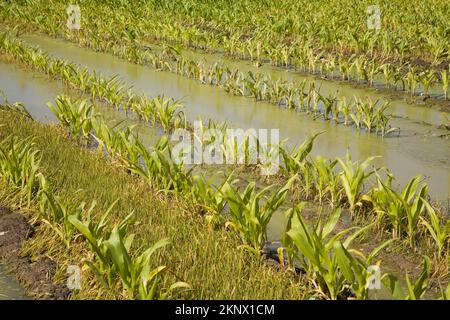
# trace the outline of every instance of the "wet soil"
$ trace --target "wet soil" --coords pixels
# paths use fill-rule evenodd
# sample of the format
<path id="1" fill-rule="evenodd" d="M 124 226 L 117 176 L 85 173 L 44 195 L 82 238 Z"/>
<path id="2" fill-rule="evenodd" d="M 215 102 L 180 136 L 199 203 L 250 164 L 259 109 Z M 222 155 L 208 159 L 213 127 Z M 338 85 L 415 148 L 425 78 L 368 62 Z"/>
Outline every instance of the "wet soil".
<path id="1" fill-rule="evenodd" d="M 53 279 L 57 269 L 56 263 L 47 257 L 43 257 L 33 261 L 30 256 L 22 256 L 21 249 L 25 241 L 33 237 L 34 232 L 34 228 L 27 220 L 24 216 L 17 212 L 13 212 L 7 208 L 0 206 L 0 261 L 5 264 L 8 270 L 12 272 L 19 282 L 24 288 L 28 296 L 37 299 L 54 299 L 58 300 L 67 299 L 69 295 L 69 289 L 63 284 L 54 284 Z"/>

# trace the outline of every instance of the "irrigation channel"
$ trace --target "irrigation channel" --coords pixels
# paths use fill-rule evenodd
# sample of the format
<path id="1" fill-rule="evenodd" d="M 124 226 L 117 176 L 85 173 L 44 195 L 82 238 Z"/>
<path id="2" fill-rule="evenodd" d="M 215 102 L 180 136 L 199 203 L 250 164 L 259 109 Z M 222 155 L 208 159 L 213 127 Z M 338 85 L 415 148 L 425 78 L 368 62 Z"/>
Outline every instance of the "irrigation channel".
<path id="1" fill-rule="evenodd" d="M 437 109 L 407 103 L 398 96 L 388 98 L 391 102 L 390 110 L 395 116 L 390 123 L 401 130 L 383 138 L 372 134 L 357 132 L 351 128 L 317 120 L 309 116 L 278 108 L 271 104 L 260 102 L 244 97 L 231 96 L 219 88 L 201 84 L 197 81 L 184 78 L 173 73 L 160 71 L 130 63 L 108 54 L 90 51 L 68 42 L 41 35 L 24 35 L 20 38 L 29 44 L 36 45 L 53 56 L 77 63 L 108 77 L 116 75 L 136 91 L 152 96 L 162 93 L 183 101 L 185 113 L 189 121 L 210 119 L 226 122 L 234 127 L 245 128 L 273 128 L 280 129 L 280 139 L 288 139 L 286 144 L 292 146 L 298 145 L 303 142 L 307 135 L 325 131 L 316 141 L 312 153 L 332 158 L 337 156 L 344 157 L 348 149 L 354 160 L 362 160 L 374 155 L 382 156 L 374 161 L 375 166 L 389 168 L 396 178 L 397 184 L 404 185 L 415 175 L 422 174 L 428 184 L 433 200 L 443 203 L 449 202 L 450 190 L 450 171 L 448 131 L 439 127 L 446 122 L 442 112 Z M 21 101 L 25 104 L 34 118 L 43 122 L 52 122 L 57 120 L 46 106 L 47 102 L 53 102 L 56 96 L 68 90 L 58 81 L 53 81 L 42 75 L 34 74 L 13 64 L 0 61 L 0 88 L 11 102 Z M 267 66 L 263 66 L 257 70 L 268 74 L 274 79 L 281 78 L 292 81 L 314 80 L 321 85 L 321 90 L 326 93 L 339 91 L 339 95 L 363 97 L 369 96 L 372 100 L 386 99 L 385 94 L 372 89 L 355 88 L 348 84 L 316 79 L 312 77 Z M 146 126 L 139 122 L 128 118 L 121 112 L 101 109 L 106 120 L 111 123 L 124 121 L 128 124 L 136 124 L 141 138 L 149 144 L 154 142 L 161 133 L 159 129 Z M 236 67 L 243 71 L 256 69 L 251 63 L 226 59 L 216 54 L 202 54 L 189 52 L 195 59 L 203 59 L 207 63 L 220 60 L 231 67 Z M 11 298 L 24 298 L 14 282 L 5 275 L 0 264 L 0 300 L 3 294 Z M 275 214 L 271 221 L 268 231 L 268 240 L 278 240 L 284 226 L 284 216 Z M 2 286 L 5 281 L 8 285 Z"/>

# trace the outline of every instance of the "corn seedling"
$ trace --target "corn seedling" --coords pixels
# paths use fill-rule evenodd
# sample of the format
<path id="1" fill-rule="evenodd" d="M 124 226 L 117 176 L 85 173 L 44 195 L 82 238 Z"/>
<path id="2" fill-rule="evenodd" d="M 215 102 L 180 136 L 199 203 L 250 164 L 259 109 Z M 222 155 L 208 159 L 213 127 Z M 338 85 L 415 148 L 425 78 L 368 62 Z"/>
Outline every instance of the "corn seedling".
<path id="1" fill-rule="evenodd" d="M 167 267 L 165 266 L 159 266 L 151 270 L 150 265 L 150 260 L 154 252 L 166 246 L 169 242 L 165 239 L 159 241 L 149 248 L 136 258 L 133 258 L 130 252 L 130 250 L 134 237 L 133 233 L 124 238 L 123 232 L 117 226 L 113 228 L 108 239 L 105 243 L 112 261 L 121 279 L 123 287 L 125 288 L 130 298 L 137 298 L 145 300 L 161 299 L 165 297 L 172 291 L 178 288 L 189 288 L 189 284 L 182 282 L 178 282 L 170 286 L 169 290 L 161 290 L 158 286 L 160 282 L 160 278 Z"/>
<path id="2" fill-rule="evenodd" d="M 362 206 L 361 197 L 364 182 L 368 177 L 374 173 L 374 171 L 370 171 L 366 173 L 366 169 L 370 164 L 376 157 L 370 157 L 361 163 L 356 162 L 352 162 L 351 157 L 348 152 L 345 163 L 341 158 L 336 158 L 343 171 L 340 172 L 340 177 L 343 188 L 352 213 L 356 210 L 356 208 Z"/>
<path id="3" fill-rule="evenodd" d="M 419 190 L 420 175 L 410 180 L 400 194 L 394 191 L 390 185 L 390 181 L 382 182 L 378 176 L 378 188 L 373 190 L 371 198 L 372 198 L 375 206 L 376 212 L 380 215 L 379 220 L 386 216 L 389 220 L 389 224 L 392 229 L 393 238 L 401 238 L 406 234 L 411 246 L 415 245 L 413 241 L 416 234 L 420 217 L 424 215 L 426 208 L 427 185 L 425 183 Z"/>
<path id="4" fill-rule="evenodd" d="M 436 79 L 436 74 L 434 70 L 428 70 L 423 72 L 419 75 L 420 79 L 420 80 L 424 88 L 424 94 L 427 95 L 428 95 L 429 91 L 429 89 L 432 85 Z"/>
<path id="5" fill-rule="evenodd" d="M 45 180 L 43 176 L 39 171 L 39 167 L 40 159 L 38 150 L 33 150 L 34 143 L 27 139 L 25 140 L 19 140 L 17 137 L 9 136 L 0 141 L 0 176 L 1 180 L 5 185 L 16 189 L 21 196 L 20 205 L 24 199 L 29 207 L 33 197 L 45 188 Z"/>
<path id="6" fill-rule="evenodd" d="M 174 100 L 170 98 L 159 97 L 155 97 L 153 100 L 155 111 L 154 118 L 154 122 L 159 121 L 165 131 L 168 131 L 172 128 L 186 128 L 186 120 L 183 112 L 177 109 L 181 106 L 179 101 Z"/>
<path id="7" fill-rule="evenodd" d="M 85 212 L 85 203 L 81 203 L 79 207 L 75 209 L 70 209 L 70 201 L 65 201 L 56 197 L 50 191 L 43 191 L 39 199 L 40 207 L 40 211 L 43 216 L 42 221 L 48 225 L 59 237 L 68 249 L 76 229 L 69 220 L 70 215 L 80 220 L 81 215 Z M 89 212 L 94 208 L 92 207 L 87 211 Z"/>
<path id="8" fill-rule="evenodd" d="M 426 228 L 433 239 L 438 249 L 438 256 L 441 256 L 447 246 L 448 249 L 450 234 L 450 221 L 448 218 L 441 227 L 441 220 L 436 213 L 434 209 L 426 200 L 422 199 L 424 203 L 428 216 L 429 221 L 423 217 L 420 217 L 422 223 Z"/>
<path id="9" fill-rule="evenodd" d="M 52 112 L 56 115 L 61 124 L 68 129 L 72 136 L 78 139 L 87 139 L 91 133 L 92 127 L 92 120 L 95 116 L 93 106 L 86 101 L 88 100 L 77 101 L 73 101 L 68 97 L 64 95 L 60 95 L 55 99 L 56 107 L 52 103 L 48 103 L 48 106 Z"/>
<path id="10" fill-rule="evenodd" d="M 241 194 L 233 187 L 229 184 L 223 187 L 222 193 L 228 204 L 230 220 L 226 225 L 236 231 L 244 243 L 246 249 L 258 255 L 266 239 L 266 232 L 267 226 L 272 216 L 275 212 L 282 204 L 287 194 L 293 183 L 298 177 L 294 176 L 287 181 L 285 185 L 278 189 L 261 204 L 272 186 L 268 186 L 257 193 L 255 182 L 250 182 Z"/>
<path id="11" fill-rule="evenodd" d="M 115 279 L 114 278 L 117 271 L 115 266 L 112 261 L 105 243 L 111 234 L 106 228 L 108 221 L 108 217 L 118 200 L 117 200 L 106 210 L 99 221 L 95 223 L 91 218 L 92 210 L 88 210 L 84 216 L 69 215 L 68 220 L 83 236 L 88 242 L 95 255 L 94 261 L 87 261 L 88 266 L 92 271 L 101 285 L 106 289 L 111 289 Z M 132 213 L 122 220 L 117 229 L 125 232 L 130 222 L 132 215 Z"/>
<path id="12" fill-rule="evenodd" d="M 227 202 L 223 195 L 227 187 L 232 186 L 238 181 L 236 180 L 232 180 L 233 173 L 231 173 L 219 186 L 215 187 L 202 176 L 193 176 L 193 186 L 192 191 L 194 199 L 205 209 L 207 213 L 206 217 L 208 222 L 213 225 L 217 225 L 221 223 L 223 219 L 224 212 Z"/>
<path id="13" fill-rule="evenodd" d="M 130 165 L 130 171 L 142 177 L 152 185 L 160 188 L 165 191 L 181 192 L 190 190 L 193 183 L 190 174 L 193 168 L 187 171 L 185 169 L 183 163 L 176 163 L 170 160 L 171 158 L 171 152 L 168 144 L 168 140 L 167 136 L 163 136 L 151 150 L 147 150 L 141 141 L 136 140 L 134 146 L 140 155 L 144 165 L 138 163 Z M 165 156 L 165 152 L 169 152 L 169 156 Z"/>
<path id="14" fill-rule="evenodd" d="M 286 214 L 288 219 L 285 235 L 283 237 L 283 245 L 287 251 L 290 262 L 299 261 L 302 267 L 320 295 L 325 298 L 334 299 L 341 297 L 348 297 L 349 293 L 345 291 L 349 286 L 354 290 L 351 294 L 360 299 L 367 299 L 367 285 L 370 275 L 367 269 L 373 259 L 388 243 L 384 243 L 376 249 L 366 258 L 360 254 L 359 258 L 352 257 L 348 248 L 352 241 L 373 225 L 367 226 L 358 230 L 341 242 L 340 239 L 354 228 L 346 229 L 333 234 L 336 225 L 340 217 L 341 209 L 335 209 L 331 214 L 327 222 L 323 226 L 319 220 L 311 231 L 301 215 L 303 204 L 299 204 L 292 209 L 288 210 Z"/>
<path id="15" fill-rule="evenodd" d="M 331 206 L 334 207 L 338 203 L 340 194 L 341 191 L 339 187 L 340 176 L 334 173 L 334 168 L 337 163 L 337 160 L 332 161 L 319 156 L 314 159 L 315 160 L 311 163 L 311 167 L 313 170 L 313 178 L 315 187 L 318 193 L 318 199 L 320 204 L 321 204 L 326 195 L 329 194 Z"/>
<path id="16" fill-rule="evenodd" d="M 302 144 L 288 153 L 285 149 L 280 147 L 280 154 L 282 155 L 284 166 L 283 168 L 287 175 L 291 175 L 300 172 L 303 163 L 311 151 L 313 147 L 314 142 L 317 137 L 325 131 L 323 131 L 316 134 L 308 136 Z"/>

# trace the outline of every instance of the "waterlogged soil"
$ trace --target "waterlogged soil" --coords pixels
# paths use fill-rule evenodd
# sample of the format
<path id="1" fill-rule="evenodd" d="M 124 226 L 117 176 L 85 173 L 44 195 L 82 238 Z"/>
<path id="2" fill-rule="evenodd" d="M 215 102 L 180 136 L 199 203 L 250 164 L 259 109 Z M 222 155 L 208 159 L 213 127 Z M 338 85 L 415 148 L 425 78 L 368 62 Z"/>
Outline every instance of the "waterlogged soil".
<path id="1" fill-rule="evenodd" d="M 399 136 L 382 139 L 346 128 L 336 126 L 302 117 L 295 117 L 296 122 L 305 123 L 306 127 L 295 127 L 288 122 L 287 129 L 292 129 L 293 133 L 288 135 L 289 142 L 297 144 L 303 142 L 303 135 L 329 129 L 317 139 L 313 149 L 313 154 L 333 157 L 337 155 L 344 156 L 347 147 L 350 151 L 354 150 L 359 157 L 355 157 L 355 153 L 351 152 L 354 160 L 376 155 L 385 155 L 375 163 L 378 167 L 386 166 L 395 174 L 399 182 L 416 174 L 422 173 L 430 185 L 433 198 L 445 201 L 448 197 L 450 180 L 448 154 L 450 144 L 447 139 L 437 138 L 434 130 L 431 126 L 417 125 L 414 129 L 431 131 L 428 135 L 423 133 L 414 132 L 410 135 L 403 133 Z M 50 81 L 42 76 L 37 76 L 18 66 L 0 62 L 0 81 L 1 87 L 7 94 L 10 101 L 23 101 L 25 96 L 27 101 L 26 105 L 37 120 L 43 119 L 39 115 L 45 114 L 47 119 L 56 120 L 55 116 L 51 113 L 46 105 L 47 100 L 53 100 L 62 90 L 60 83 L 56 81 Z M 110 68 L 118 71 L 122 71 L 120 75 L 125 75 L 124 80 L 134 81 L 127 77 L 128 73 L 114 66 L 119 65 L 123 67 L 136 68 L 143 73 L 144 78 L 147 73 L 154 74 L 162 78 L 174 76 L 177 80 L 181 77 L 168 73 L 160 72 L 154 72 L 149 68 L 142 67 L 124 62 L 108 55 L 91 52 L 67 43 L 49 38 L 44 39 L 49 42 L 55 42 L 60 56 L 64 55 L 64 45 L 70 46 L 69 54 L 76 53 L 68 59 L 88 55 L 87 64 L 92 66 L 98 60 L 102 70 L 107 69 L 101 62 L 111 59 L 114 63 Z M 132 119 L 123 113 L 115 111 L 108 107 L 102 107 L 96 106 L 110 125 L 136 125 L 135 129 L 148 145 L 152 145 L 158 138 L 163 131 Z M 268 117 L 269 121 L 276 122 L 293 119 L 284 117 L 290 111 L 284 110 L 279 110 L 271 106 L 266 110 L 263 103 L 262 111 L 274 111 Z M 284 217 L 275 216 L 269 234 L 276 238 L 282 231 L 284 227 L 283 223 Z M 181 79 L 187 84 L 200 87 L 200 92 L 204 89 L 219 91 L 218 89 L 202 86 L 192 81 Z M 209 166 L 203 166 L 195 170 L 213 174 L 218 170 Z M 403 154 L 405 143 L 411 142 L 411 149 L 407 154 Z M 190 108 L 189 104 L 185 111 L 190 115 Z M 426 154 L 420 150 L 428 146 Z M 245 115 L 245 105 L 241 106 Z M 235 118 L 239 122 L 239 117 L 236 113 Z M 241 101 L 250 99 L 236 98 Z M 43 95 L 35 94 L 43 91 Z M 231 96 L 224 96 L 233 100 Z M 243 172 L 240 177 L 246 176 Z M 285 139 L 284 134 L 280 138 Z M 21 85 L 26 82 L 26 86 Z M 235 125 L 234 121 L 230 124 Z"/>
<path id="2" fill-rule="evenodd" d="M 4 207 L 0 207 L 0 261 L 6 266 L 5 270 L 11 270 L 23 289 L 18 286 L 17 281 L 14 289 L 10 290 L 8 286 L 4 287 L 0 287 L 0 297 L 3 293 L 6 299 L 25 299 L 26 296 L 41 299 L 67 299 L 69 295 L 69 289 L 64 285 L 60 284 L 56 284 L 52 281 L 56 271 L 56 263 L 45 256 L 34 261 L 28 256 L 22 256 L 21 249 L 24 243 L 33 236 L 34 230 L 33 226 L 29 224 L 26 218 L 21 214 L 17 212 L 13 212 Z M 3 283 L 14 283 L 14 280 L 6 280 L 5 274 L 0 273 L 0 285 Z"/>
<path id="3" fill-rule="evenodd" d="M 308 134 L 327 131 L 316 140 L 312 154 L 330 157 L 344 157 L 348 149 L 354 160 L 361 160 L 371 156 L 382 156 L 374 161 L 375 167 L 388 167 L 395 176 L 399 185 L 405 185 L 411 177 L 421 173 L 429 186 L 430 192 L 435 200 L 447 202 L 450 196 L 450 162 L 449 158 L 450 143 L 447 130 L 438 129 L 442 116 L 439 111 L 421 106 L 413 106 L 399 100 L 395 102 L 399 117 L 393 119 L 392 125 L 401 129 L 399 134 L 383 138 L 340 125 L 319 120 L 288 110 L 279 109 L 268 103 L 256 102 L 249 98 L 232 96 L 219 88 L 201 84 L 197 81 L 188 79 L 169 72 L 159 72 L 151 68 L 130 63 L 108 54 L 90 51 L 67 42 L 39 35 L 31 35 L 22 37 L 28 43 L 37 45 L 52 55 L 80 64 L 110 77 L 117 75 L 129 85 L 133 85 L 135 90 L 151 96 L 163 93 L 183 100 L 188 120 L 193 121 L 199 118 L 224 121 L 235 127 L 276 129 L 280 129 L 280 139 L 288 139 L 286 146 L 300 145 Z M 364 91 L 347 86 L 344 91 L 341 85 L 327 80 L 330 92 L 334 92 L 338 89 L 350 99 L 354 94 L 362 95 Z M 371 95 L 370 90 L 365 90 L 366 95 Z M 401 116 L 402 109 L 405 117 Z"/>
<path id="4" fill-rule="evenodd" d="M 414 100 L 414 103 L 408 103 L 397 94 L 391 92 L 387 93 L 382 89 L 362 87 L 363 86 L 333 80 L 319 79 L 313 76 L 308 75 L 304 75 L 289 69 L 282 69 L 268 65 L 257 68 L 250 61 L 231 60 L 221 55 L 213 54 L 205 54 L 188 51 L 184 51 L 182 55 L 200 62 L 207 66 L 211 66 L 217 62 L 229 66 L 232 70 L 237 69 L 243 72 L 251 71 L 255 73 L 262 73 L 269 76 L 274 80 L 279 79 L 300 84 L 304 79 L 308 82 L 315 82 L 318 89 L 325 94 L 331 94 L 338 93 L 338 96 L 345 96 L 349 99 L 355 96 L 360 98 L 369 97 L 374 101 L 377 100 L 383 101 L 388 99 L 391 103 L 390 111 L 394 116 L 407 119 L 421 123 L 431 124 L 437 126 L 448 123 L 448 119 L 444 116 L 442 111 L 437 108 L 432 108 L 419 98 Z M 21 37 L 25 42 L 39 46 L 48 52 L 53 53 L 57 56 L 86 65 L 91 68 L 97 70 L 96 66 L 77 59 L 77 58 L 90 60 L 90 58 L 95 59 L 95 55 L 90 57 L 86 56 L 85 52 L 80 58 L 78 50 L 74 51 L 72 47 L 80 48 L 74 44 L 69 42 L 48 37 L 47 35 L 26 35 Z M 450 105 L 450 101 L 442 101 L 441 105 Z M 152 46 L 156 52 L 161 49 L 156 46 Z M 85 49 L 84 51 L 96 53 Z"/>

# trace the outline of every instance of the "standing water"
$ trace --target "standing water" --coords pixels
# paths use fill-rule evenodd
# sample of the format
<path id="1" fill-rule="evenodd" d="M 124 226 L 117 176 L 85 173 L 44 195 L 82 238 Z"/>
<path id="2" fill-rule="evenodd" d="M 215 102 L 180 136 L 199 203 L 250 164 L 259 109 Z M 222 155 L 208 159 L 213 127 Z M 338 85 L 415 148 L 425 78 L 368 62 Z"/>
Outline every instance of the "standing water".
<path id="1" fill-rule="evenodd" d="M 27 299 L 24 292 L 23 288 L 19 284 L 19 283 L 12 278 L 7 272 L 3 265 L 0 264 L 0 300 L 22 300 Z"/>

